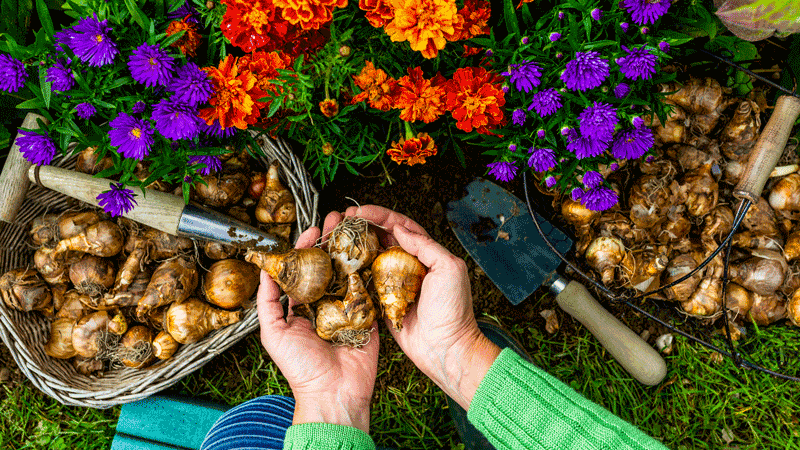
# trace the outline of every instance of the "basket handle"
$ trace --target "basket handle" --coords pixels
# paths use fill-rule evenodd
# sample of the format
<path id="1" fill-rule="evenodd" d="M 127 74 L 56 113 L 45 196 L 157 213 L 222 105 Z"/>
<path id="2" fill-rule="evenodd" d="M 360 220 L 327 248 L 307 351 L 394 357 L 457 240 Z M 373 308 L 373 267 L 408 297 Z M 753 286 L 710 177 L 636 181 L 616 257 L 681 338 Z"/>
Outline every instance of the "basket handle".
<path id="1" fill-rule="evenodd" d="M 768 178 L 782 154 L 794 124 L 800 114 L 800 98 L 788 95 L 783 95 L 778 98 L 773 112 L 769 120 L 751 152 L 743 174 L 733 193 L 736 198 L 749 200 L 754 204 L 758 202 Z"/>
<path id="2" fill-rule="evenodd" d="M 17 215 L 27 194 L 30 184 L 27 174 L 28 170 L 32 165 L 22 154 L 16 142 L 20 136 L 18 132 L 12 144 L 0 177 L 0 221 L 14 223 Z M 40 115 L 33 113 L 27 113 L 20 128 L 35 129 L 37 126 L 37 118 L 48 124 L 47 119 Z"/>

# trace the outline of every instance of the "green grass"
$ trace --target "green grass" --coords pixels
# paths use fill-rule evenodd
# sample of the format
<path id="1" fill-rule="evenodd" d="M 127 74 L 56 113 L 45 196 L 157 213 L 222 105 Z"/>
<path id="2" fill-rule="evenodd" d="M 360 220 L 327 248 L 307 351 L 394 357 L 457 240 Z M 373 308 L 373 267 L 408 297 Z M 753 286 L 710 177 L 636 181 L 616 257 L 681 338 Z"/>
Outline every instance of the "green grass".
<path id="1" fill-rule="evenodd" d="M 632 380 L 589 333 L 558 310 L 563 329 L 551 337 L 536 318 L 529 325 L 505 323 L 535 359 L 535 363 L 586 396 L 660 440 L 671 449 L 800 449 L 800 409 L 797 383 L 780 380 L 756 371 L 737 369 L 731 361 L 681 337 L 676 338 L 671 355 L 666 356 L 669 371 L 665 381 L 655 387 L 646 387 Z M 372 435 L 379 446 L 408 449 L 439 448 L 460 448 L 454 424 L 450 421 L 445 396 L 416 369 L 397 374 L 405 356 L 401 353 L 384 354 L 372 410 Z M 1 387 L 0 449 L 108 449 L 112 439 L 119 408 L 100 410 L 64 406 L 23 381 Z M 252 334 L 205 366 L 182 380 L 171 391 L 233 405 L 259 395 L 272 394 L 290 395 L 287 383 L 261 349 L 257 334 Z M 762 328 L 749 349 L 765 353 L 780 363 L 780 358 L 798 364 L 796 330 L 782 326 Z M 384 332 L 381 339 L 392 339 Z"/>

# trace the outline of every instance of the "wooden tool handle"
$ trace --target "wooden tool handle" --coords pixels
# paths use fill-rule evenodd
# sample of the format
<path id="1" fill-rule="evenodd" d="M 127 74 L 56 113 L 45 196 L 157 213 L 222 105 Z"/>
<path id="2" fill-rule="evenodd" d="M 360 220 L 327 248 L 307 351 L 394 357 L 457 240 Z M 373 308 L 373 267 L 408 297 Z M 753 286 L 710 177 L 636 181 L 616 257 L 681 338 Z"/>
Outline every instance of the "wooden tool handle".
<path id="1" fill-rule="evenodd" d="M 735 197 L 742 199 L 749 199 L 752 203 L 757 203 L 766 182 L 782 154 L 794 124 L 800 114 L 800 98 L 786 95 L 778 98 L 774 111 L 751 152 L 743 174 L 733 193 Z"/>
<path id="2" fill-rule="evenodd" d="M 575 281 L 570 281 L 562 291 L 556 296 L 556 300 L 562 309 L 582 323 L 623 367 L 631 375 L 640 382 L 646 385 L 655 385 L 662 381 L 666 375 L 666 364 L 662 357 L 648 344 L 639 336 L 601 306 L 583 285 Z"/>
<path id="3" fill-rule="evenodd" d="M 109 190 L 112 180 L 94 177 L 88 174 L 50 166 L 39 166 L 38 181 L 36 177 L 36 166 L 28 168 L 28 177 L 30 181 L 52 190 L 93 205 L 98 206 L 97 195 Z M 176 236 L 184 205 L 182 197 L 146 188 L 144 197 L 140 189 L 134 188 L 135 199 L 137 203 L 133 209 L 124 216 L 132 220 Z"/>
<path id="4" fill-rule="evenodd" d="M 24 158 L 16 142 L 16 136 L 12 144 L 0 177 L 0 220 L 10 223 L 14 222 L 28 191 L 30 183 L 25 174 L 32 164 Z M 43 116 L 29 112 L 24 119 L 21 126 L 22 128 L 33 129 L 37 128 L 37 119 L 41 119 L 45 124 L 47 121 Z"/>

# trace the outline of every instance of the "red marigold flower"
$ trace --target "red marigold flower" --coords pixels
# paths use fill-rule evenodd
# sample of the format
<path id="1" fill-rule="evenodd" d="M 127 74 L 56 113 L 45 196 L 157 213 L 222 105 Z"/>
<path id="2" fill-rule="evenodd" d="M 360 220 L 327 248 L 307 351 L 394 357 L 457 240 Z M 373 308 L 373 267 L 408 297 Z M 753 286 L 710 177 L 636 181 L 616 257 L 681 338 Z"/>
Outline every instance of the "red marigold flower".
<path id="1" fill-rule="evenodd" d="M 187 57 L 191 58 L 196 57 L 196 50 L 199 45 L 201 37 L 197 30 L 197 24 L 186 21 L 189 17 L 187 14 L 187 17 L 181 20 L 172 21 L 167 28 L 166 31 L 167 36 L 171 36 L 181 31 L 185 31 L 184 35 L 169 46 L 176 47 Z"/>
<path id="2" fill-rule="evenodd" d="M 479 47 L 475 47 L 464 45 L 463 44 L 464 50 L 464 51 L 460 57 L 465 58 L 479 54 L 483 49 Z"/>
<path id="3" fill-rule="evenodd" d="M 371 61 L 365 61 L 365 65 L 360 74 L 353 77 L 355 84 L 363 91 L 352 98 L 352 103 L 355 103 L 367 100 L 371 107 L 383 111 L 389 111 L 393 106 L 395 97 L 397 93 L 397 81 L 390 77 L 381 69 L 376 69 Z"/>
<path id="4" fill-rule="evenodd" d="M 257 122 L 260 115 L 260 111 L 266 104 L 257 100 L 267 95 L 258 85 L 257 77 L 248 70 L 240 70 L 237 64 L 238 60 L 231 55 L 227 55 L 225 59 L 221 61 L 218 68 L 212 67 L 204 68 L 208 73 L 213 83 L 214 93 L 208 101 L 211 107 L 200 110 L 197 115 L 211 125 L 216 118 L 223 129 L 232 126 L 242 129 Z"/>
<path id="5" fill-rule="evenodd" d="M 489 2 L 485 0 L 465 0 L 464 7 L 459 10 L 457 14 L 461 19 L 458 23 L 453 41 L 470 39 L 474 37 L 490 33 L 490 27 L 487 25 L 491 15 L 491 6 Z"/>
<path id="6" fill-rule="evenodd" d="M 333 117 L 338 114 L 339 110 L 339 106 L 336 99 L 325 99 L 319 103 L 320 110 L 323 115 L 329 118 Z"/>
<path id="7" fill-rule="evenodd" d="M 418 163 L 422 164 L 426 163 L 425 158 L 429 156 L 435 156 L 437 153 L 437 148 L 432 138 L 427 133 L 419 132 L 416 137 L 406 138 L 401 138 L 399 142 L 392 142 L 392 146 L 386 152 L 392 160 L 399 164 L 405 163 L 409 165 L 413 165 Z"/>
<path id="8" fill-rule="evenodd" d="M 446 94 L 445 87 L 446 81 L 439 73 L 433 79 L 424 79 L 421 67 L 408 68 L 408 75 L 398 80 L 397 95 L 393 108 L 402 109 L 400 118 L 407 122 L 413 122 L 417 120 L 421 120 L 426 123 L 431 123 L 440 117 L 445 111 L 445 98 Z"/>
<path id="9" fill-rule="evenodd" d="M 246 53 L 266 46 L 270 43 L 279 43 L 283 41 L 289 30 L 289 25 L 278 17 L 276 17 L 276 9 L 270 0 L 255 0 L 251 1 L 239 0 L 220 0 L 227 8 L 220 26 L 223 33 L 235 46 L 242 48 Z"/>
<path id="10" fill-rule="evenodd" d="M 332 21 L 332 12 L 335 7 L 343 8 L 347 6 L 347 0 L 273 0 L 275 6 L 281 9 L 281 17 L 291 24 L 298 25 L 304 30 L 318 29 Z"/>
<path id="11" fill-rule="evenodd" d="M 359 0 L 359 8 L 365 12 L 365 16 L 370 24 L 374 27 L 379 28 L 383 27 L 393 20 L 394 16 L 394 10 L 391 4 L 391 0 Z"/>
<path id="12" fill-rule="evenodd" d="M 500 127 L 507 122 L 502 109 L 505 103 L 504 93 L 501 88 L 504 78 L 488 71 L 482 67 L 457 68 L 452 79 L 446 84 L 446 107 L 457 121 L 456 127 L 466 132 L 470 132 L 474 129 L 480 134 L 491 134 L 491 129 Z"/>

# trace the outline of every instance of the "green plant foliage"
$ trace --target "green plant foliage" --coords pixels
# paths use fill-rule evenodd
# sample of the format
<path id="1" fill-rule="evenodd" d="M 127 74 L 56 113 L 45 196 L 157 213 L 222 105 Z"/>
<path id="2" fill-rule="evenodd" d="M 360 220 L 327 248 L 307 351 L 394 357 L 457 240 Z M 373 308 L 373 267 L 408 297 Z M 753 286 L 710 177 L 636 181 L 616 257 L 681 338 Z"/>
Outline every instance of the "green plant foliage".
<path id="1" fill-rule="evenodd" d="M 800 3 L 795 0 L 724 0 L 715 13 L 734 34 L 743 39 L 754 41 L 765 39 L 777 33 L 784 35 L 800 32 Z"/>

